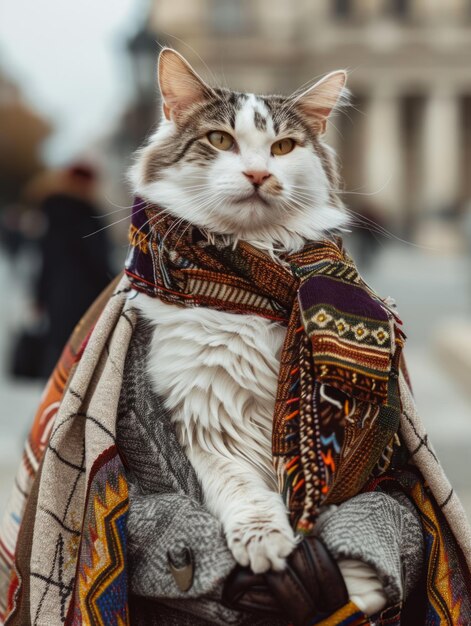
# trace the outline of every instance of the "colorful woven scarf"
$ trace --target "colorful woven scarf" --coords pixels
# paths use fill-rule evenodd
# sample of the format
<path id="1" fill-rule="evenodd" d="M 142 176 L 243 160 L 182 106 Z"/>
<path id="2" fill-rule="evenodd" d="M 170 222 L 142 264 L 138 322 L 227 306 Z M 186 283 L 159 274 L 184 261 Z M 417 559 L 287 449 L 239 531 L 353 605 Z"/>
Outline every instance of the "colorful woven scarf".
<path id="1" fill-rule="evenodd" d="M 235 247 L 208 237 L 188 223 L 176 226 L 176 220 L 156 207 L 137 199 L 134 205 L 130 233 L 131 250 L 126 263 L 126 273 L 134 288 L 166 302 L 183 306 L 202 306 L 228 312 L 259 315 L 286 325 L 287 331 L 282 353 L 273 425 L 273 455 L 281 490 L 297 530 L 310 532 L 321 504 L 341 502 L 358 493 L 369 478 L 386 470 L 391 459 L 400 417 L 398 378 L 399 361 L 404 338 L 396 315 L 362 280 L 338 238 L 307 245 L 302 251 L 275 259 L 242 241 Z"/>

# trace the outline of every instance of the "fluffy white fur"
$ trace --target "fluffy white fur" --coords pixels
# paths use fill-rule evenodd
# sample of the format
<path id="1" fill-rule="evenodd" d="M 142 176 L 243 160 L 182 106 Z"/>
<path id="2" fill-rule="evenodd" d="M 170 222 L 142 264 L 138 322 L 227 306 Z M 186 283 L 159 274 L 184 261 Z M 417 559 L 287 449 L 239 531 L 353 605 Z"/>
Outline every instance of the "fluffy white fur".
<path id="1" fill-rule="evenodd" d="M 149 372 L 157 393 L 166 399 L 166 406 L 171 410 L 179 437 L 202 484 L 208 508 L 222 523 L 230 549 L 239 563 L 251 566 L 255 572 L 282 568 L 296 541 L 289 524 L 285 508 L 278 493 L 271 455 L 271 429 L 279 363 L 278 357 L 285 331 L 281 326 L 252 315 L 243 316 L 201 308 L 180 308 L 140 294 L 134 301 L 146 319 L 155 325 L 149 360 Z"/>
<path id="2" fill-rule="evenodd" d="M 232 314 L 201 308 L 182 308 L 140 295 L 134 301 L 144 317 L 155 326 L 149 359 L 149 370 L 154 386 L 172 413 L 179 437 L 200 479 L 208 508 L 220 519 L 230 548 L 238 562 L 257 572 L 281 568 L 296 542 L 282 499 L 278 492 L 271 458 L 271 430 L 281 347 L 286 329 L 257 316 Z M 292 251 L 299 249 L 306 240 L 315 240 L 346 222 L 345 214 L 329 203 L 329 184 L 319 156 L 310 144 L 299 145 L 289 154 L 274 158 L 270 148 L 276 138 L 273 123 L 262 100 L 251 94 L 237 113 L 234 129 L 229 129 L 236 139 L 238 150 L 222 152 L 206 165 L 189 163 L 184 160 L 162 172 L 157 181 L 144 184 L 143 168 L 149 150 L 154 150 L 178 132 L 178 117 L 186 103 L 201 96 L 201 81 L 181 57 L 170 51 L 164 51 L 160 64 L 160 75 L 165 114 L 157 131 L 136 162 L 131 175 L 136 193 L 164 208 L 178 218 L 182 218 L 211 233 L 220 233 L 234 240 L 243 239 L 272 252 L 277 248 Z M 321 113 L 326 119 L 340 94 L 345 78 L 341 72 L 301 96 L 307 111 L 315 103 L 324 105 Z M 268 171 L 280 183 L 275 190 L 258 189 L 259 196 L 253 197 L 253 186 L 243 172 Z M 258 130 L 254 123 L 255 110 L 268 119 L 266 130 Z"/>

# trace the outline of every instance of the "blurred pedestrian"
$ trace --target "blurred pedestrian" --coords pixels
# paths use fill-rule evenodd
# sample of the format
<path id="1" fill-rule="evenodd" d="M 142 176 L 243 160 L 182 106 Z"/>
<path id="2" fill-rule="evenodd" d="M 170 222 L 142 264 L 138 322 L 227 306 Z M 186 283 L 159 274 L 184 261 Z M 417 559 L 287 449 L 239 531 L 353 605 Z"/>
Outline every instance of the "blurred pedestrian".
<path id="1" fill-rule="evenodd" d="M 96 187 L 97 177 L 92 168 L 84 165 L 76 165 L 63 173 L 64 188 L 45 198 L 40 207 L 47 223 L 44 234 L 39 240 L 41 267 L 35 288 L 35 303 L 38 309 L 46 315 L 48 326 L 47 342 L 41 364 L 40 374 L 45 377 L 49 375 L 77 321 L 96 297 L 108 284 L 112 275 L 109 266 L 109 247 L 106 231 L 97 231 L 97 222 L 94 218 L 97 213 L 96 198 Z"/>
<path id="2" fill-rule="evenodd" d="M 45 319 L 47 329 L 38 363 L 37 377 L 48 377 L 60 355 L 64 344 L 78 320 L 95 298 L 109 282 L 112 275 L 109 265 L 109 244 L 105 231 L 100 231 L 96 220 L 97 210 L 97 174 L 89 165 L 77 164 L 62 172 L 55 178 L 55 183 L 39 204 L 39 208 L 45 220 L 44 232 L 38 241 L 40 268 L 33 290 L 34 305 L 38 314 Z"/>

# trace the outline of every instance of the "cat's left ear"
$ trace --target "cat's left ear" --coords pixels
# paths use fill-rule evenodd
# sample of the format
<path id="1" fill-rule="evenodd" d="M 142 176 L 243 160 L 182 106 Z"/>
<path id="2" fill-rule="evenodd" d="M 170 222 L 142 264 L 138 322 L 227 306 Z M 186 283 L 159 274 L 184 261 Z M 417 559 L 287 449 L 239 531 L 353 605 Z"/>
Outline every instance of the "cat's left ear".
<path id="1" fill-rule="evenodd" d="M 348 91 L 345 87 L 347 78 L 347 74 L 345 70 L 339 70 L 330 73 L 323 78 L 307 90 L 299 95 L 295 95 L 294 99 L 298 107 L 306 118 L 307 117 L 314 127 L 316 131 L 321 133 L 325 132 L 327 121 L 333 110 L 340 104 L 346 104 L 348 100 Z"/>
<path id="2" fill-rule="evenodd" d="M 165 118 L 177 122 L 192 110 L 193 105 L 203 101 L 214 95 L 212 90 L 198 75 L 186 60 L 177 52 L 170 48 L 164 48 L 159 55 L 158 68 L 158 80 L 163 102 L 163 111 Z"/>

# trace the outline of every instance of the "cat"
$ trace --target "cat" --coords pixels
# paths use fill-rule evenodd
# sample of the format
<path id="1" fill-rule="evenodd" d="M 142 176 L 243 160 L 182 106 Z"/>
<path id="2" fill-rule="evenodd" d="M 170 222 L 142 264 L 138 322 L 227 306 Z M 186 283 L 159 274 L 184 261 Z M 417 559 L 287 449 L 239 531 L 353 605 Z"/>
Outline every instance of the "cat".
<path id="1" fill-rule="evenodd" d="M 136 194 L 166 210 L 178 220 L 195 225 L 210 237 L 223 237 L 228 246 L 244 239 L 276 259 L 281 252 L 292 252 L 345 226 L 349 220 L 337 192 L 339 184 L 334 151 L 322 141 L 329 115 L 346 99 L 346 71 L 333 71 L 310 88 L 290 96 L 262 96 L 209 87 L 178 52 L 165 47 L 159 55 L 158 79 L 162 100 L 162 118 L 157 130 L 139 151 L 129 176 Z M 281 349 L 286 330 L 282 325 L 258 316 L 223 312 L 202 307 L 183 308 L 140 294 L 133 300 L 141 315 L 154 326 L 147 369 L 154 387 L 170 411 L 181 443 L 199 478 L 208 510 L 220 520 L 229 546 L 236 561 L 258 573 L 281 569 L 297 542 L 278 488 L 271 453 L 271 432 Z"/>

